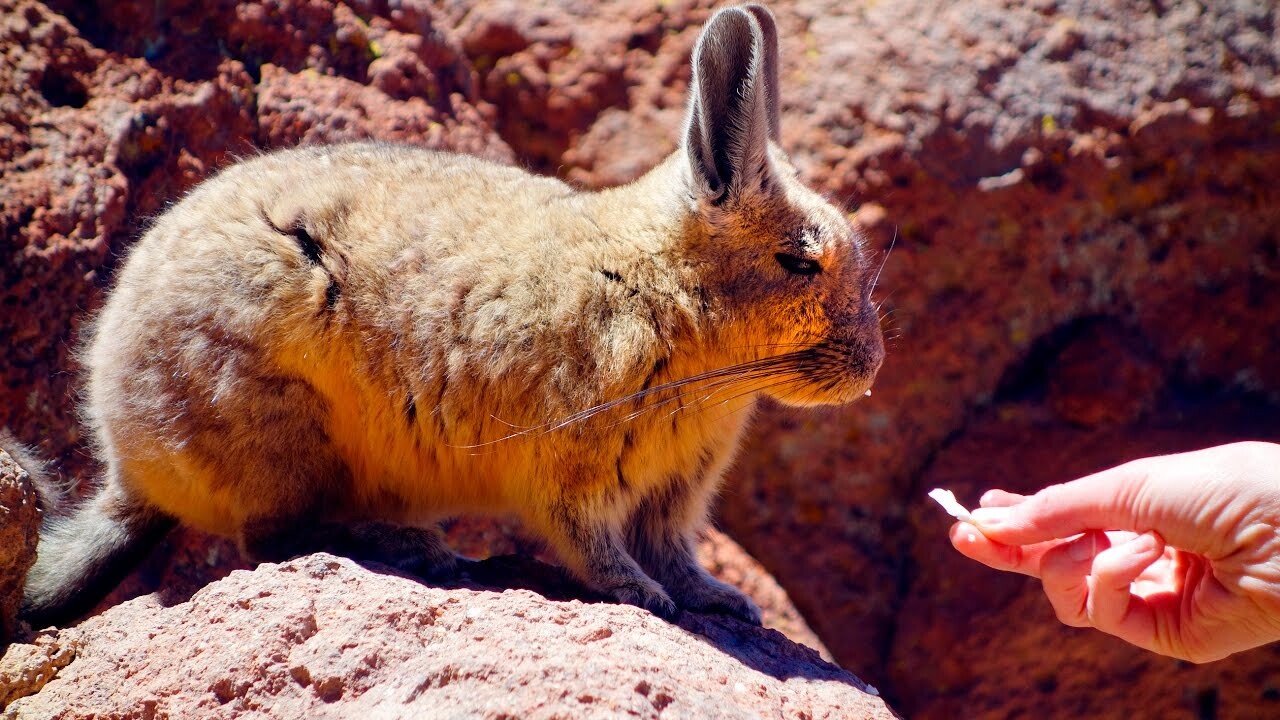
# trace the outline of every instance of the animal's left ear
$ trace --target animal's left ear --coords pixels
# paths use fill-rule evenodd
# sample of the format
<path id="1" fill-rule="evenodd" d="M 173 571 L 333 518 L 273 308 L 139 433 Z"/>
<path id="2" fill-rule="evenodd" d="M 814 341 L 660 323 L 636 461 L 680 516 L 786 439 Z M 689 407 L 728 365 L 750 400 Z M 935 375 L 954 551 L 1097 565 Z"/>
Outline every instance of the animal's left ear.
<path id="1" fill-rule="evenodd" d="M 768 151 L 768 140 L 778 138 L 777 55 L 777 31 L 770 12 L 761 6 L 730 7 L 715 14 L 704 29 L 695 48 L 693 58 L 693 82 L 684 145 L 696 187 L 704 197 L 716 204 L 769 188 L 772 172 Z"/>
<path id="2" fill-rule="evenodd" d="M 780 143 L 780 100 L 778 88 L 779 62 L 778 34 L 775 20 L 771 12 L 763 6 L 754 4 L 743 7 L 755 18 L 761 33 L 761 48 L 763 55 L 759 70 L 763 85 L 770 140 Z"/>

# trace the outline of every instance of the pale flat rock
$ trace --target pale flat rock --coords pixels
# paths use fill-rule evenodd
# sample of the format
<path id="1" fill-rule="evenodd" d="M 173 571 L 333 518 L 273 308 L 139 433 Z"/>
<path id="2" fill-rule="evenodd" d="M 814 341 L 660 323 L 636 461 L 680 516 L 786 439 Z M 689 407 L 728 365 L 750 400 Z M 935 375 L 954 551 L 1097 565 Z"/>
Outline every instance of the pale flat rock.
<path id="1" fill-rule="evenodd" d="M 529 590 L 428 586 L 412 579 L 368 569 L 344 558 L 320 554 L 234 573 L 167 608 L 152 594 L 116 606 L 78 626 L 75 658 L 36 694 L 13 701 L 0 717 L 400 718 L 507 717 L 894 718 L 893 712 L 860 680 L 778 633 L 725 618 L 685 613 L 675 625 L 629 605 L 553 600 Z"/>

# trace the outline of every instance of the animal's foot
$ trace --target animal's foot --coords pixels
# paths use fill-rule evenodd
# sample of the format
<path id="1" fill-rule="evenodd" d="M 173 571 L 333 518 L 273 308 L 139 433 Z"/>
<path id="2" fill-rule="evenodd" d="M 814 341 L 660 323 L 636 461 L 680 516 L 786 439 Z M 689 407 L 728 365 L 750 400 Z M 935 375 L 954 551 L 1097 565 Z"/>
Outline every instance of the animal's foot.
<path id="1" fill-rule="evenodd" d="M 678 604 L 685 609 L 697 612 L 725 614 L 756 626 L 761 626 L 761 611 L 751 599 L 735 587 L 706 576 L 690 583 L 680 591 L 673 593 Z"/>

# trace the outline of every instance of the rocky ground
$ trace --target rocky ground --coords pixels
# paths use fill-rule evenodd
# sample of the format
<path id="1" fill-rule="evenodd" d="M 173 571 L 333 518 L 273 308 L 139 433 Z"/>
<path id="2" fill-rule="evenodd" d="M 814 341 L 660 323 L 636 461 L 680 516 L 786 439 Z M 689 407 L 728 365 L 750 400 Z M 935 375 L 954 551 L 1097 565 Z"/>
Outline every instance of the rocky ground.
<path id="1" fill-rule="evenodd" d="M 1280 707 L 1277 651 L 1264 649 L 1203 668 L 1152 658 L 1090 633 L 1058 627 L 1032 583 L 963 564 L 945 545 L 946 517 L 923 500 L 932 485 L 951 485 L 969 505 L 988 485 L 1030 490 L 1144 453 L 1184 450 L 1234 438 L 1280 439 L 1280 72 L 1280 12 L 1272 2 L 1119 4 L 1103 0 L 833 2 L 793 0 L 771 4 L 782 31 L 783 140 L 807 180 L 847 207 L 886 259 L 878 293 L 889 313 L 890 355 L 871 399 L 846 408 L 803 412 L 766 407 L 723 495 L 717 521 L 779 580 L 839 663 L 882 688 L 908 717 L 1269 717 Z M 76 476 L 92 469 L 74 421 L 75 344 L 119 257 L 151 215 L 236 155 L 304 142 L 374 137 L 478 153 L 595 187 L 631 179 L 674 147 L 688 82 L 687 55 L 710 6 L 696 1 L 551 3 L 291 0 L 181 3 L 0 0 L 0 308 L 0 422 Z M 134 589 L 208 581 L 207 566 L 234 567 L 202 538 L 178 535 L 133 581 Z"/>
<path id="2" fill-rule="evenodd" d="M 752 628 L 735 621 L 690 615 L 673 625 L 635 607 L 546 598 L 547 591 L 482 587 L 428 587 L 414 580 L 363 568 L 344 558 L 318 554 L 250 571 L 237 571 L 171 606 L 153 594 L 113 607 L 73 629 L 40 634 L 30 643 L 13 646 L 0 664 L 0 683 L 17 676 L 15 665 L 46 682 L 33 695 L 11 697 L 3 718 L 104 717 L 456 718 L 680 717 L 695 718 L 896 718 L 858 679 L 774 631 Z"/>

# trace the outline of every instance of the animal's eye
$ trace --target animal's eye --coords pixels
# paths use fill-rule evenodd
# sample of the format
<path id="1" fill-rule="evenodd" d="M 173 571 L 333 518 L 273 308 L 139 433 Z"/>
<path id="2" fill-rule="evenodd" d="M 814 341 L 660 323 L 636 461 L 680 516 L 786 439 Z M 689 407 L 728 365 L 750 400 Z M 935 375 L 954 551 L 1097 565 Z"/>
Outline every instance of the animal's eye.
<path id="1" fill-rule="evenodd" d="M 778 262 L 784 269 L 793 274 L 802 275 L 813 275 L 821 272 L 822 268 L 820 264 L 814 260 L 785 253 L 778 253 L 774 255 Z"/>

